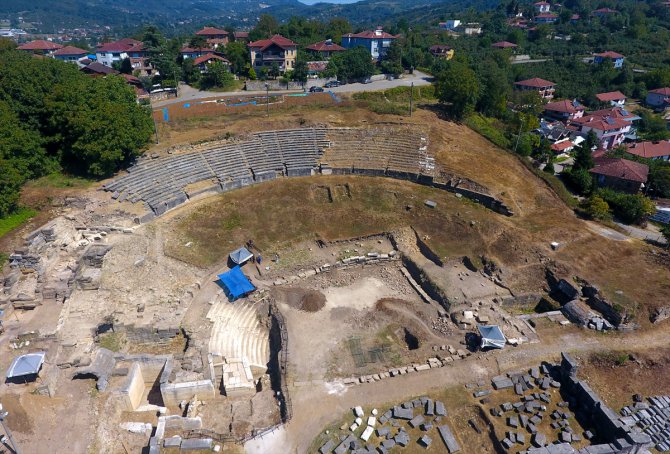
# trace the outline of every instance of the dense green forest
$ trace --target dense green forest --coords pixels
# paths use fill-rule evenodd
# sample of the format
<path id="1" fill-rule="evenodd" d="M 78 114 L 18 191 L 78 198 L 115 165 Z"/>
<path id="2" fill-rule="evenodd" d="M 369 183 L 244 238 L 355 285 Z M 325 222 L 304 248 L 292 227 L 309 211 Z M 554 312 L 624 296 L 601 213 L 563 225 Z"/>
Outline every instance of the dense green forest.
<path id="1" fill-rule="evenodd" d="M 57 171 L 98 178 L 109 176 L 137 156 L 150 139 L 153 129 L 149 110 L 137 104 L 134 90 L 120 77 L 93 78 L 82 73 L 74 65 L 47 58 L 38 58 L 13 50 L 0 51 L 0 158 L 0 218 L 17 210 L 20 188 L 28 180 Z"/>

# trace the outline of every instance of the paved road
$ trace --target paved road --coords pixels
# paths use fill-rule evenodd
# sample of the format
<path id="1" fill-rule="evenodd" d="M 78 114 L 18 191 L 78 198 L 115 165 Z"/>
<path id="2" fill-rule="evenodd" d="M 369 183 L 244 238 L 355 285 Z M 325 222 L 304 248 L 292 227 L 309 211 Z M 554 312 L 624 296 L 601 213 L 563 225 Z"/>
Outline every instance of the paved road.
<path id="1" fill-rule="evenodd" d="M 641 228 L 632 226 L 617 222 L 616 224 L 627 232 L 629 236 L 640 239 L 654 241 L 662 244 L 666 244 L 666 241 L 664 237 L 660 232 L 657 227 L 650 223 L 645 230 Z"/>
<path id="2" fill-rule="evenodd" d="M 431 83 L 431 76 L 416 70 L 413 75 L 407 75 L 401 79 L 375 81 L 369 84 L 353 83 L 330 89 L 335 93 L 347 93 L 384 90 L 401 86 L 410 86 L 413 82 L 415 86 L 425 86 Z M 153 103 L 153 108 L 163 107 L 167 105 L 207 98 L 220 98 L 234 96 L 266 95 L 266 91 L 248 91 L 220 92 L 202 91 L 185 84 L 181 84 L 179 90 L 179 97 Z M 299 90 L 280 90 L 278 91 L 270 91 L 270 94 L 276 94 L 299 93 L 303 91 Z"/>

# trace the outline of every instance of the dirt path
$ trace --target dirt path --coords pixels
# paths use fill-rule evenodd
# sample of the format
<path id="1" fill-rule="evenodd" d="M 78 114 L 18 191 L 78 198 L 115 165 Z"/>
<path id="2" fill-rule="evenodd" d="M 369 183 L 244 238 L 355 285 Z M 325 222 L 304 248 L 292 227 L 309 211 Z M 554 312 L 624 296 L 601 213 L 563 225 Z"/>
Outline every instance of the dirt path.
<path id="1" fill-rule="evenodd" d="M 373 405 L 380 406 L 400 401 L 435 390 L 489 378 L 502 372 L 533 366 L 547 360 L 559 360 L 561 350 L 576 353 L 588 353 L 605 349 L 640 350 L 667 346 L 670 336 L 670 323 L 656 329 L 632 335 L 602 335 L 572 327 L 565 329 L 551 329 L 541 334 L 544 342 L 526 345 L 520 348 L 508 348 L 503 351 L 476 355 L 450 366 L 402 376 L 391 379 L 353 387 L 346 387 L 332 383 L 291 389 L 294 417 L 282 430 L 245 445 L 246 452 L 251 454 L 271 452 L 305 453 L 313 440 L 322 428 L 356 405 Z"/>

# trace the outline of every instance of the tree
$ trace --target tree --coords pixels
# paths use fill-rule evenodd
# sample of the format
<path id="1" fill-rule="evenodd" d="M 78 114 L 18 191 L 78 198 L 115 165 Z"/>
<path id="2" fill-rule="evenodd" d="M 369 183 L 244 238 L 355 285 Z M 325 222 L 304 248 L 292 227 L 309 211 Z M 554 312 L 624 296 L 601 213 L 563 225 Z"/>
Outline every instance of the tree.
<path id="1" fill-rule="evenodd" d="M 594 167 L 594 162 L 590 145 L 589 141 L 588 139 L 583 142 L 577 147 L 576 146 L 573 168 L 575 170 L 584 170 L 588 171 Z"/>
<path id="2" fill-rule="evenodd" d="M 200 78 L 200 72 L 198 68 L 194 64 L 193 59 L 189 58 L 185 58 L 182 63 L 181 68 L 182 77 L 185 83 L 189 84 L 193 84 L 197 82 Z"/>
<path id="3" fill-rule="evenodd" d="M 667 163 L 652 162 L 650 166 L 649 181 L 649 185 L 655 192 L 657 196 L 664 197 L 670 197 L 670 165 L 666 164 Z"/>
<path id="4" fill-rule="evenodd" d="M 273 62 L 268 72 L 268 76 L 271 78 L 276 80 L 279 77 L 280 73 L 280 69 L 279 65 L 275 62 Z"/>
<path id="5" fill-rule="evenodd" d="M 126 164 L 139 155 L 142 148 L 150 139 L 153 132 L 153 124 L 148 110 L 136 103 L 134 90 L 120 77 L 113 76 L 104 78 L 93 79 L 85 77 L 75 83 L 57 85 L 47 100 L 47 107 L 50 114 L 49 125 L 54 130 L 67 131 L 65 135 L 54 137 L 55 142 L 61 151 L 61 164 L 70 171 L 96 177 L 108 177 L 121 166 Z"/>
<path id="6" fill-rule="evenodd" d="M 456 119 L 461 119 L 466 115 L 473 110 L 479 97 L 479 85 L 476 75 L 473 70 L 464 63 L 457 61 L 450 61 L 445 70 L 436 76 L 436 94 L 441 103 L 446 104 L 447 111 Z"/>
<path id="7" fill-rule="evenodd" d="M 601 197 L 597 195 L 593 195 L 585 200 L 582 206 L 586 214 L 593 219 L 602 220 L 606 220 L 611 218 L 610 208 L 607 202 Z"/>
<path id="8" fill-rule="evenodd" d="M 6 38 L 0 38 L 0 52 L 11 50 L 15 49 L 17 46 L 16 42 L 10 39 Z"/>
<path id="9" fill-rule="evenodd" d="M 670 224 L 665 224 L 660 228 L 661 233 L 665 239 L 666 243 L 666 248 L 670 248 Z"/>
<path id="10" fill-rule="evenodd" d="M 642 194 L 628 194 L 622 193 L 606 188 L 598 191 L 597 195 L 607 202 L 612 209 L 614 213 L 622 222 L 640 224 L 646 221 L 649 216 L 655 213 L 656 209 L 653 202 Z"/>
<path id="11" fill-rule="evenodd" d="M 387 74 L 394 75 L 392 76 L 397 77 L 403 72 L 402 61 L 402 46 L 398 39 L 392 42 L 392 43 L 382 62 L 382 71 Z"/>
<path id="12" fill-rule="evenodd" d="M 268 38 L 277 32 L 279 28 L 279 24 L 276 19 L 272 16 L 267 14 L 262 14 L 260 17 L 258 22 L 254 28 L 250 32 L 249 36 L 250 40 L 255 41 L 261 39 Z"/>
<path id="13" fill-rule="evenodd" d="M 256 72 L 253 67 L 250 67 L 248 73 L 248 78 L 251 80 L 257 80 L 257 76 Z"/>
<path id="14" fill-rule="evenodd" d="M 579 168 L 575 168 L 573 165 L 573 168 L 564 170 L 563 174 L 566 178 L 568 184 L 578 193 L 582 195 L 587 195 L 592 191 L 593 185 L 593 178 L 587 169 Z"/>
<path id="15" fill-rule="evenodd" d="M 233 76 L 225 65 L 219 61 L 215 61 L 207 66 L 207 70 L 202 79 L 202 88 L 227 88 L 231 86 L 234 81 L 234 77 Z"/>
<path id="16" fill-rule="evenodd" d="M 670 138 L 670 132 L 667 128 L 666 120 L 662 117 L 646 109 L 640 109 L 636 112 L 641 118 L 639 129 L 641 137 L 647 140 L 656 141 L 666 140 Z"/>
<path id="17" fill-rule="evenodd" d="M 303 60 L 298 60 L 292 73 L 292 79 L 299 82 L 303 83 L 303 84 L 307 82 L 308 76 L 308 67 L 307 63 Z"/>
<path id="18" fill-rule="evenodd" d="M 232 72 L 239 74 L 243 72 L 243 71 L 249 63 L 249 52 L 245 42 L 235 41 L 227 44 L 225 50 L 225 56 L 230 61 Z"/>
<path id="19" fill-rule="evenodd" d="M 8 161 L 0 158 L 0 218 L 6 217 L 17 209 L 21 187 L 25 180 L 25 177 L 21 175 L 17 169 Z"/>
<path id="20" fill-rule="evenodd" d="M 199 49 L 207 47 L 207 41 L 205 37 L 201 35 L 195 35 L 189 39 L 189 47 L 196 49 Z"/>
<path id="21" fill-rule="evenodd" d="M 355 48 L 339 53 L 331 58 L 328 68 L 332 67 L 331 71 L 336 71 L 338 79 L 345 81 L 364 79 L 370 77 L 374 72 L 374 68 L 369 51 L 363 47 L 360 46 Z"/>
<path id="22" fill-rule="evenodd" d="M 133 70 L 132 64 L 129 58 L 124 58 L 121 62 L 119 69 L 120 72 L 124 74 L 132 74 Z"/>

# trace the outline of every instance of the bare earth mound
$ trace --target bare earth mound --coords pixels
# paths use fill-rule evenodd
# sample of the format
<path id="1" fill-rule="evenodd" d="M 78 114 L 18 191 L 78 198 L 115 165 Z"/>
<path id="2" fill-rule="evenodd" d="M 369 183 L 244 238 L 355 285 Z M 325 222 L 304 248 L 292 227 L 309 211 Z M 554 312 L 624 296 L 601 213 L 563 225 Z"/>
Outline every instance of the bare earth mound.
<path id="1" fill-rule="evenodd" d="M 317 312 L 325 306 L 326 298 L 324 294 L 319 291 L 299 288 L 288 288 L 286 289 L 274 289 L 273 293 L 280 297 L 283 301 L 291 307 L 306 312 Z"/>

